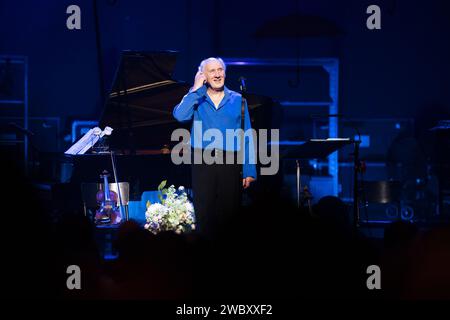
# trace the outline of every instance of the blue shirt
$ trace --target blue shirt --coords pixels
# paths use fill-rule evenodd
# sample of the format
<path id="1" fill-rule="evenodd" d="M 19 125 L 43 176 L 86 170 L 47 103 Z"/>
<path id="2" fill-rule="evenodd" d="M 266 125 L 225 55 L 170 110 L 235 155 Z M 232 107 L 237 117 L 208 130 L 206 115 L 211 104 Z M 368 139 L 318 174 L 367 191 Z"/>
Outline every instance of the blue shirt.
<path id="1" fill-rule="evenodd" d="M 173 109 L 173 116 L 180 122 L 192 121 L 191 132 L 191 143 L 194 148 L 215 148 L 228 151 L 240 151 L 240 135 L 236 136 L 232 143 L 226 141 L 227 133 L 227 129 L 235 130 L 241 128 L 241 110 L 242 96 L 238 93 L 228 89 L 226 86 L 224 89 L 224 96 L 217 109 L 208 94 L 206 86 L 203 86 L 195 91 L 191 91 L 183 97 L 182 101 Z M 256 178 L 256 158 L 253 137 L 246 131 L 251 128 L 247 104 L 245 102 L 245 113 L 244 130 L 247 134 L 244 139 L 244 147 L 243 176 Z M 207 129 L 215 129 L 221 132 L 224 141 L 218 141 L 212 137 L 210 141 L 203 141 L 202 136 Z"/>

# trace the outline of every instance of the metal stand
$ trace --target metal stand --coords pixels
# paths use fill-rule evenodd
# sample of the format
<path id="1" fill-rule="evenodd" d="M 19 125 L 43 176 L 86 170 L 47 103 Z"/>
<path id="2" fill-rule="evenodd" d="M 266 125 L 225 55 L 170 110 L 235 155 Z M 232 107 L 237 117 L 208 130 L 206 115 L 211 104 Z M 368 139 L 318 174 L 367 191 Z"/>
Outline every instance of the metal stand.
<path id="1" fill-rule="evenodd" d="M 311 203 L 312 196 L 306 185 L 303 189 L 301 182 L 301 173 L 299 161 L 297 158 L 296 163 L 296 173 L 297 193 L 297 206 L 299 209 L 302 204 L 303 206 L 305 201 L 306 201 L 308 206 L 308 210 L 311 215 L 313 215 Z"/>
<path id="2" fill-rule="evenodd" d="M 296 160 L 297 178 L 297 207 L 300 208 L 300 194 L 301 182 L 300 177 L 301 179 L 300 172 L 300 167 L 299 162 L 300 161 Z"/>
<path id="3" fill-rule="evenodd" d="M 121 215 L 123 218 L 125 215 L 125 220 L 128 221 L 129 221 L 128 211 L 127 209 L 124 215 L 123 208 L 123 204 L 121 195 L 121 191 L 119 186 L 118 179 L 115 162 L 115 159 L 113 151 L 110 151 L 111 158 L 113 171 L 115 180 L 117 187 L 118 194 L 119 200 L 119 207 Z"/>
<path id="4" fill-rule="evenodd" d="M 296 159 L 297 185 L 297 206 L 300 207 L 300 205 L 306 202 L 308 203 L 310 213 L 312 214 L 311 202 L 312 196 L 306 185 L 301 191 L 301 176 L 299 160 L 302 159 L 319 159 L 327 157 L 332 153 L 344 146 L 354 142 L 348 138 L 332 138 L 330 139 L 311 139 L 308 141 L 294 147 L 285 148 L 282 152 L 282 157 L 286 159 Z"/>
<path id="5" fill-rule="evenodd" d="M 359 224 L 360 220 L 359 205 L 359 187 L 358 174 L 360 171 L 361 163 L 360 165 L 359 154 L 359 149 L 361 141 L 359 140 L 353 140 L 354 146 L 354 154 L 353 152 L 354 160 L 354 170 L 353 185 L 354 183 L 353 190 L 353 215 L 354 221 L 353 221 L 355 229 L 356 229 L 360 226 Z"/>

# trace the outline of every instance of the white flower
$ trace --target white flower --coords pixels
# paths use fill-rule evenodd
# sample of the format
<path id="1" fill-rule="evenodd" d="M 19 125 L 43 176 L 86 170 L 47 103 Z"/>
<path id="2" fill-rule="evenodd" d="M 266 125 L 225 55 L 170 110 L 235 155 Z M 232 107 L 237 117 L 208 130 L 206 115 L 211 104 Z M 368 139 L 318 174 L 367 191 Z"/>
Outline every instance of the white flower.
<path id="1" fill-rule="evenodd" d="M 167 209 L 167 208 L 161 204 L 159 203 L 154 203 L 148 208 L 148 212 L 149 210 L 150 214 L 162 213 L 168 210 Z"/>
<path id="2" fill-rule="evenodd" d="M 187 202 L 184 205 L 186 210 L 188 210 L 186 211 L 190 213 L 194 212 L 194 208 L 192 204 L 193 203 Z"/>
<path id="3" fill-rule="evenodd" d="M 146 210 L 145 215 L 147 223 L 145 226 L 149 231 L 156 234 L 161 231 L 170 230 L 180 233 L 195 229 L 195 219 L 194 208 L 192 204 L 188 199 L 186 193 L 182 191 L 186 190 L 182 185 L 177 190 L 183 193 L 178 194 L 176 188 L 172 185 L 166 189 L 165 198 L 162 203 L 155 203 L 150 205 Z"/>
<path id="4" fill-rule="evenodd" d="M 145 214 L 147 219 L 151 219 L 153 220 L 155 216 L 157 217 L 163 215 L 167 213 L 167 208 L 161 204 L 159 203 L 154 203 L 147 208 L 147 210 Z"/>

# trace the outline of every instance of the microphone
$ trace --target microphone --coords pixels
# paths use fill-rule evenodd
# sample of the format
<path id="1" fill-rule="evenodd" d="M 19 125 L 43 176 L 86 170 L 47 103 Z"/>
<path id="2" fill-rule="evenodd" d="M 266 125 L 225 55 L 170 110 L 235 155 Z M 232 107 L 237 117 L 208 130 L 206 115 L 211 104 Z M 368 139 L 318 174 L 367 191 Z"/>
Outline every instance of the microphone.
<path id="1" fill-rule="evenodd" d="M 246 78 L 245 78 L 241 76 L 238 80 L 240 84 L 240 88 L 241 92 L 246 92 L 246 83 L 245 85 Z"/>
<path id="2" fill-rule="evenodd" d="M 34 132 L 31 131 L 20 126 L 13 122 L 10 122 L 8 125 L 16 130 L 21 133 L 28 136 L 33 136 L 35 135 Z"/>

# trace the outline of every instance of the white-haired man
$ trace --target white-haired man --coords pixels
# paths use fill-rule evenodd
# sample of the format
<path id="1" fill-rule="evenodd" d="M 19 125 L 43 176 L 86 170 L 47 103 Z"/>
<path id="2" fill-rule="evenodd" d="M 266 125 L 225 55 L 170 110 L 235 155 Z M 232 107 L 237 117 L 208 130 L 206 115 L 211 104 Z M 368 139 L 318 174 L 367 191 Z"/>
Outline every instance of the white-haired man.
<path id="1" fill-rule="evenodd" d="M 203 161 L 192 164 L 192 183 L 194 194 L 194 206 L 200 231 L 209 235 L 228 218 L 239 211 L 242 188 L 248 188 L 256 178 L 256 164 L 250 159 L 255 159 L 252 137 L 244 140 L 244 163 L 239 165 L 237 155 L 240 148 L 240 142 L 230 144 L 226 142 L 227 129 L 237 130 L 241 129 L 242 97 L 239 93 L 230 90 L 225 86 L 226 66 L 222 58 L 209 58 L 202 61 L 195 76 L 194 85 L 173 110 L 174 117 L 181 122 L 192 121 L 191 140 L 195 159 L 195 153 L 201 153 L 206 149 L 210 149 L 212 155 L 220 160 L 216 163 L 208 164 Z M 214 140 L 211 144 L 203 142 L 203 133 L 210 129 L 219 130 L 224 138 L 222 142 Z M 251 129 L 250 119 L 246 103 L 244 103 L 244 131 Z M 231 158 L 236 160 L 231 164 L 226 160 Z"/>

